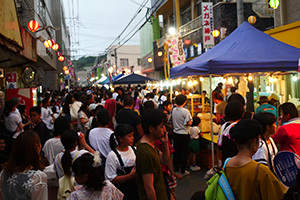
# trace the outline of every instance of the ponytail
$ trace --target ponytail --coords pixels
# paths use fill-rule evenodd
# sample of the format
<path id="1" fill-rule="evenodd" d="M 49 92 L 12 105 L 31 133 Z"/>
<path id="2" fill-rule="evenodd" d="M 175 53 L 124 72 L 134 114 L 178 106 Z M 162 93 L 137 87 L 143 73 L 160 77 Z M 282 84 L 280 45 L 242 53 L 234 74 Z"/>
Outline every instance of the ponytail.
<path id="1" fill-rule="evenodd" d="M 110 137 L 110 145 L 111 149 L 115 149 L 117 145 L 116 141 L 117 139 L 115 133 L 112 133 Z"/>
<path id="2" fill-rule="evenodd" d="M 78 143 L 79 139 L 77 132 L 73 130 L 66 130 L 61 136 L 61 141 L 64 147 L 65 151 L 62 157 L 61 162 L 63 170 L 65 175 L 70 176 L 71 176 L 72 170 L 71 172 L 72 158 L 70 152 L 70 150 L 74 149 Z"/>
<path id="3" fill-rule="evenodd" d="M 66 149 L 61 159 L 61 162 L 63 169 L 62 168 L 64 175 L 69 176 L 71 176 L 71 171 L 72 159 L 69 149 Z"/>

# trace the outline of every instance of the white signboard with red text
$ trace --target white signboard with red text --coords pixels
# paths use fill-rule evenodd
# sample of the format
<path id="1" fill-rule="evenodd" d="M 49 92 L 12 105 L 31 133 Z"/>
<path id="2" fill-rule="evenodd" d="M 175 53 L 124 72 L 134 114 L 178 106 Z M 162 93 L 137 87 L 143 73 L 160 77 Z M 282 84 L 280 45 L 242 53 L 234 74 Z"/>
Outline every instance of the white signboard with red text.
<path id="1" fill-rule="evenodd" d="M 211 2 L 202 2 L 202 21 L 203 39 L 203 48 L 211 48 L 215 46 L 214 39 L 213 34 L 212 34 L 214 29 L 213 20 L 213 3 Z"/>
<path id="2" fill-rule="evenodd" d="M 175 67 L 185 63 L 185 55 L 183 45 L 183 40 L 181 34 L 182 33 L 175 33 L 177 34 L 167 36 L 167 41 L 169 42 L 168 47 L 171 63 L 173 67 Z"/>

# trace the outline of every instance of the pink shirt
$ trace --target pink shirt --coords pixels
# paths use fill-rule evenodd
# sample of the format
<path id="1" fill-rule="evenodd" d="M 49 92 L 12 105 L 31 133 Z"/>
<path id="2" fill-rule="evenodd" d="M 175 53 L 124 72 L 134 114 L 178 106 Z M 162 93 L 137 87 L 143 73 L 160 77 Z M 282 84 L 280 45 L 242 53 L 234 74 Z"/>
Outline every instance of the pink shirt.
<path id="1" fill-rule="evenodd" d="M 300 155 L 300 120 L 299 118 L 288 122 L 284 125 L 281 126 L 278 130 L 272 137 L 273 138 L 275 142 L 280 144 L 280 151 L 289 151 L 293 152 L 298 155 Z"/>

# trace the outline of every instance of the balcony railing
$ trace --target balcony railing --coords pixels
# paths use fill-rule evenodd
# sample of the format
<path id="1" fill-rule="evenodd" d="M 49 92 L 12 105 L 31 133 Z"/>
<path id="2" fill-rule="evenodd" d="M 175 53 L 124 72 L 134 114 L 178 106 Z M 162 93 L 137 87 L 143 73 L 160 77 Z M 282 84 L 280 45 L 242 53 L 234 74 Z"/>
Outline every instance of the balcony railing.
<path id="1" fill-rule="evenodd" d="M 252 8 L 254 12 L 255 12 L 261 17 L 273 17 L 274 15 L 274 10 L 271 8 L 270 8 L 268 3 L 257 2 L 253 2 L 252 4 Z"/>
<path id="2" fill-rule="evenodd" d="M 193 32 L 197 30 L 202 28 L 202 15 L 199 16 L 191 21 L 185 24 L 180 27 L 179 28 L 179 32 L 181 32 L 183 36 L 184 36 Z"/>

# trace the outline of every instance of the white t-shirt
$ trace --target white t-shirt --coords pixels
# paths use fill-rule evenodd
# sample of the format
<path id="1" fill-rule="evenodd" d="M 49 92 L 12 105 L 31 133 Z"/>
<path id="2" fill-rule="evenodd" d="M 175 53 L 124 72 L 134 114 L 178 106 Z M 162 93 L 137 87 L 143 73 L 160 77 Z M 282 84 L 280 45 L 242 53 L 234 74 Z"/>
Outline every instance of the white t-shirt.
<path id="1" fill-rule="evenodd" d="M 105 179 L 111 181 L 117 176 L 117 168 L 121 169 L 121 165 L 120 164 L 117 155 L 115 154 L 116 153 L 112 151 L 108 154 L 105 166 Z M 130 167 L 135 166 L 136 155 L 131 147 L 130 148 L 129 146 L 127 151 L 119 151 L 117 150 L 121 157 L 124 164 L 124 167 Z"/>
<path id="2" fill-rule="evenodd" d="M 199 137 L 199 133 L 201 132 L 198 126 L 192 126 L 194 127 L 190 127 L 190 139 L 198 139 Z"/>
<path id="3" fill-rule="evenodd" d="M 265 142 L 261 139 L 259 139 L 259 144 L 257 152 L 252 156 L 252 159 L 258 162 L 268 166 L 270 170 L 270 165 L 269 161 L 268 150 Z M 275 144 L 273 139 L 270 136 L 270 144 L 268 144 L 269 151 L 270 153 L 272 163 L 275 156 L 278 152 L 278 150 Z M 273 150 L 274 147 L 274 152 Z"/>
<path id="4" fill-rule="evenodd" d="M 174 133 L 181 134 L 189 134 L 189 127 L 187 124 L 187 122 L 192 120 L 192 118 L 190 112 L 185 108 L 179 107 L 177 107 L 173 109 L 172 113 L 172 117 L 173 129 Z"/>
<path id="5" fill-rule="evenodd" d="M 89 140 L 91 145 L 95 150 L 100 152 L 101 154 L 102 155 L 107 158 L 108 155 L 111 150 L 110 143 L 110 136 L 114 132 L 107 128 L 99 128 L 99 127 L 91 130 L 89 136 Z"/>
<path id="6" fill-rule="evenodd" d="M 16 114 L 21 118 L 22 118 L 20 113 L 17 107 L 16 110 L 15 109 L 14 114 Z"/>
<path id="7" fill-rule="evenodd" d="M 51 115 L 53 114 L 52 110 L 48 107 L 46 108 L 42 107 L 41 110 L 41 118 L 46 125 L 49 130 L 53 130 L 53 119 Z"/>
<path id="8" fill-rule="evenodd" d="M 78 114 L 78 127 L 80 131 L 82 131 L 82 127 L 85 127 L 87 130 L 89 127 L 89 122 L 84 123 L 86 124 L 81 124 L 81 119 L 82 117 L 85 121 L 89 119 L 85 113 L 81 110 Z"/>
<path id="9" fill-rule="evenodd" d="M 112 98 L 116 100 L 116 99 L 118 95 L 119 94 L 115 92 L 112 94 Z"/>
<path id="10" fill-rule="evenodd" d="M 53 168 L 56 172 L 58 176 L 58 178 L 61 178 L 63 175 L 63 171 L 59 163 L 58 158 L 59 156 L 60 162 L 62 157 L 64 153 L 65 152 L 61 152 L 57 155 L 60 155 L 55 157 L 54 168 Z M 76 158 L 76 159 L 80 157 L 82 155 L 86 153 L 91 153 L 86 150 L 79 150 L 79 152 Z M 78 150 L 73 150 L 75 151 L 70 152 L 72 159 L 73 160 Z"/>
<path id="11" fill-rule="evenodd" d="M 22 119 L 20 118 L 18 114 L 17 114 L 10 112 L 8 117 L 5 117 L 5 126 L 7 129 L 8 130 L 12 132 L 16 131 L 19 123 L 22 123 Z"/>
<path id="12" fill-rule="evenodd" d="M 64 147 L 61 142 L 60 138 L 52 138 L 48 140 L 47 140 L 42 150 L 43 150 L 45 156 L 49 162 L 50 165 L 54 163 L 55 159 L 55 156 L 59 153 L 63 151 Z"/>
<path id="13" fill-rule="evenodd" d="M 92 127 L 92 122 L 94 117 L 92 115 L 89 119 L 89 129 L 93 128 Z"/>

